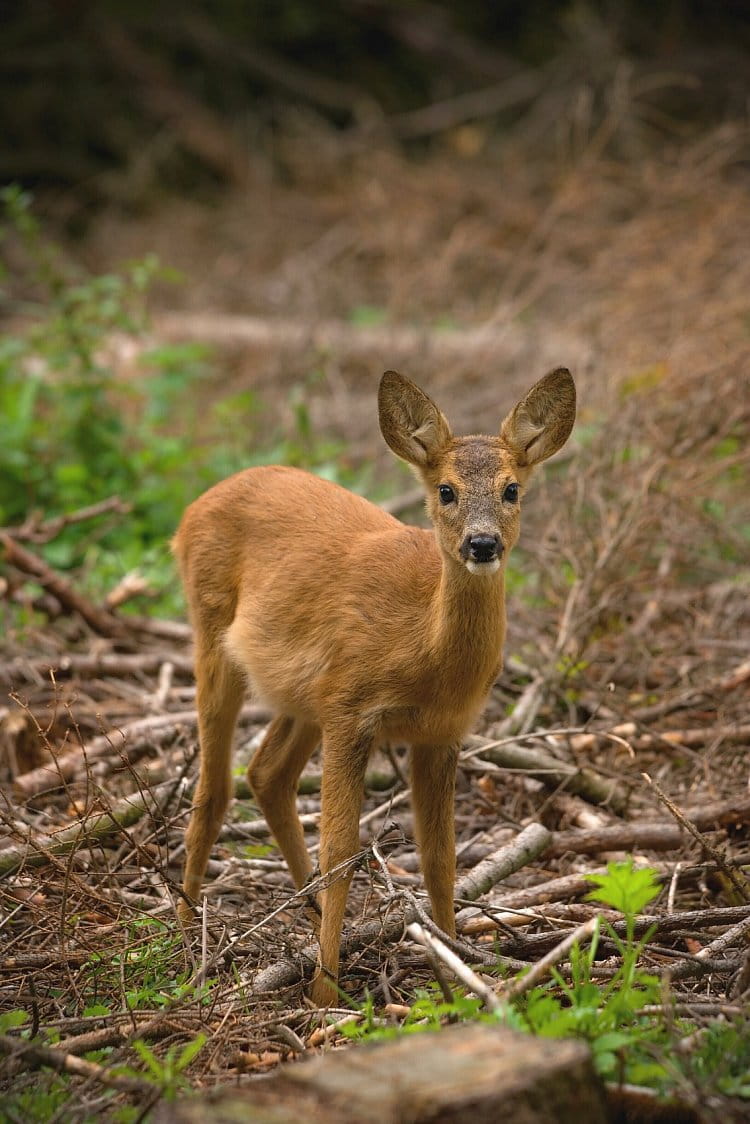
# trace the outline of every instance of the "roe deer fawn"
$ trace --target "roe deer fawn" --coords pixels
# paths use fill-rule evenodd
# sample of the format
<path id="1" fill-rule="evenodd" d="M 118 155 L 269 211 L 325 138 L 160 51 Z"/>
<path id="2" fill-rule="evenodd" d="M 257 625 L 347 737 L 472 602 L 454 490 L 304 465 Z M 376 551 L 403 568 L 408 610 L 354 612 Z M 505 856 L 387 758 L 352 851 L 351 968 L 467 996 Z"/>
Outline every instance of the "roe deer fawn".
<path id="1" fill-rule="evenodd" d="M 310 878 L 311 865 L 294 805 L 299 776 L 312 752 L 321 741 L 323 758 L 319 863 L 323 875 L 351 857 L 359 848 L 358 824 L 368 755 L 379 743 L 396 741 L 411 745 L 412 800 L 423 874 L 438 927 L 455 934 L 453 898 L 455 863 L 453 800 L 458 750 L 482 707 L 501 666 L 505 627 L 504 578 L 506 557 L 518 538 L 520 496 L 535 466 L 558 450 L 569 437 L 575 417 L 575 387 L 569 371 L 561 367 L 542 378 L 506 417 L 497 436 L 454 437 L 445 416 L 413 382 L 391 370 L 382 377 L 379 390 L 379 428 L 392 451 L 415 468 L 425 488 L 431 531 L 405 525 L 359 496 L 298 469 L 278 466 L 249 468 L 218 484 L 187 508 L 174 541 L 194 628 L 201 767 L 186 840 L 185 895 L 195 901 L 232 792 L 230 755 L 233 732 L 246 686 L 277 713 L 248 769 L 249 783 L 299 888 Z M 341 934 L 350 874 L 331 882 L 320 894 L 319 960 L 311 997 L 320 1006 L 335 1000 Z"/>

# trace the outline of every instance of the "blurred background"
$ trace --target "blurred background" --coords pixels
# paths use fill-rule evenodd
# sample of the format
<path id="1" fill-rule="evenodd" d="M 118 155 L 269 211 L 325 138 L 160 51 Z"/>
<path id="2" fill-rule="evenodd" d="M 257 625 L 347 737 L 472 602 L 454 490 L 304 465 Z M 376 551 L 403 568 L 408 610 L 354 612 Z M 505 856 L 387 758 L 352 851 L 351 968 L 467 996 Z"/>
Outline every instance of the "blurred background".
<path id="1" fill-rule="evenodd" d="M 147 573 L 156 605 L 177 611 L 165 545 L 186 501 L 224 474 L 260 460 L 282 460 L 313 468 L 377 498 L 412 488 L 410 478 L 390 457 L 376 427 L 375 390 L 383 368 L 400 367 L 432 392 L 460 431 L 494 427 L 524 389 L 553 365 L 573 369 L 582 395 L 577 440 L 598 487 L 613 484 L 605 506 L 623 504 L 624 470 L 640 480 L 654 457 L 682 448 L 695 471 L 707 436 L 730 457 L 742 446 L 750 284 L 748 97 L 750 21 L 745 3 L 538 0 L 492 4 L 377 0 L 169 3 L 30 0 L 4 8 L 0 100 L 4 110 L 0 163 L 4 205 L 0 372 L 4 436 L 0 453 L 0 525 L 18 526 L 35 511 L 47 518 L 117 495 L 132 508 L 126 522 L 114 511 L 95 524 L 68 526 L 42 549 L 57 566 L 77 568 L 98 596 L 134 569 Z M 730 536 L 732 559 L 746 547 L 746 534 L 711 487 L 687 550 L 705 547 L 705 518 L 719 520 L 709 538 Z M 543 487 L 525 532 L 542 550 L 550 525 Z M 680 538 L 688 522 L 674 498 L 668 513 Z M 677 431 L 668 438 L 659 419 L 666 409 Z M 593 442 L 622 463 L 599 463 Z M 575 570 L 582 564 L 579 545 L 568 546 Z"/>

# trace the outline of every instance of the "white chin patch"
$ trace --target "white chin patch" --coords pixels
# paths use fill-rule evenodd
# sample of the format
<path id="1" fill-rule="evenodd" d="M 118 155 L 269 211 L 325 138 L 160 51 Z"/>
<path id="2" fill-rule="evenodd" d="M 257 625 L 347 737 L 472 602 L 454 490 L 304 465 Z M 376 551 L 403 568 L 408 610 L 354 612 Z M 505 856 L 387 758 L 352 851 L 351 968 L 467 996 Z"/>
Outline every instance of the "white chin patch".
<path id="1" fill-rule="evenodd" d="M 499 559 L 495 558 L 488 562 L 480 563 L 468 559 L 465 564 L 470 573 L 488 575 L 493 574 L 498 571 L 500 567 L 500 563 Z"/>

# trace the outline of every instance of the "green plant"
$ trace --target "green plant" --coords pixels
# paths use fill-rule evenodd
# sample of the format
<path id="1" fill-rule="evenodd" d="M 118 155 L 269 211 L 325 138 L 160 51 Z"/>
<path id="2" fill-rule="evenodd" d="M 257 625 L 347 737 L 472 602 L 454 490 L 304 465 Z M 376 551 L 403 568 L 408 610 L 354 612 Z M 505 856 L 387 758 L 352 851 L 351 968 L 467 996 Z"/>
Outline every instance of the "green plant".
<path id="1" fill-rule="evenodd" d="M 58 513 L 62 495 L 72 508 L 92 501 L 101 481 L 112 478 L 123 491 L 135 483 L 131 467 L 121 456 L 125 424 L 122 412 L 108 394 L 109 371 L 98 352 L 111 332 L 137 333 L 143 325 L 143 296 L 158 267 L 154 258 L 130 266 L 123 276 L 77 277 L 63 267 L 54 249 L 44 241 L 30 210 L 30 198 L 14 186 L 0 194 L 6 220 L 0 231 L 3 243 L 14 234 L 21 241 L 27 267 L 21 285 L 33 295 L 17 303 L 24 327 L 0 342 L 0 408 L 4 422 L 4 438 L 0 452 L 0 522 L 14 522 L 36 507 L 51 513 Z"/>
<path id="2" fill-rule="evenodd" d="M 209 355 L 200 345 L 166 345 L 134 353 L 125 364 L 117 358 L 116 341 L 128 336 L 141 343 L 147 323 L 146 297 L 154 279 L 173 278 L 153 256 L 125 265 L 121 272 L 89 277 L 70 264 L 44 236 L 31 210 L 31 197 L 15 186 L 0 191 L 0 249 L 12 244 L 18 265 L 9 281 L 14 298 L 3 292 L 15 329 L 0 340 L 0 415 L 4 424 L 0 447 L 0 526 L 24 523 L 32 512 L 49 519 L 117 495 L 131 506 L 127 518 L 113 516 L 66 526 L 40 549 L 49 563 L 60 570 L 78 569 L 88 594 L 100 599 L 124 576 L 136 570 L 157 594 L 151 605 L 165 615 L 181 609 L 168 544 L 186 504 L 216 481 L 251 464 L 278 461 L 302 466 L 356 488 L 365 478 L 343 460 L 341 445 L 314 434 L 306 399 L 308 382 L 320 376 L 316 371 L 291 395 L 293 426 L 283 438 L 262 435 L 262 406 L 254 392 L 244 390 L 216 400 L 208 390 Z M 24 609 L 19 609 L 13 623 L 24 625 Z"/>
<path id="3" fill-rule="evenodd" d="M 135 920 L 130 923 L 125 944 L 120 952 L 93 953 L 88 962 L 88 987 L 85 994 L 90 1006 L 103 994 L 120 996 L 129 1010 L 166 1008 L 182 1001 L 191 1000 L 203 1004 L 209 1002 L 216 979 L 209 979 L 197 986 L 192 981 L 192 973 L 184 968 L 184 951 L 180 937 L 163 922 L 149 917 Z"/>
<path id="4" fill-rule="evenodd" d="M 628 1068 L 628 1080 L 642 1080 L 652 1061 L 646 1047 L 660 1031 L 651 1017 L 641 1015 L 642 1009 L 660 999 L 660 980 L 638 968 L 638 960 L 652 933 L 647 930 L 637 942 L 634 935 L 637 916 L 660 892 L 654 872 L 647 868 L 636 868 L 630 860 L 624 863 L 609 863 L 605 875 L 587 875 L 588 879 L 598 886 L 587 897 L 602 902 L 623 913 L 627 934 L 621 938 L 609 922 L 602 922 L 602 931 L 614 945 L 621 963 L 607 983 L 596 982 L 594 971 L 601 932 L 597 928 L 587 948 L 574 947 L 571 951 L 571 983 L 556 970 L 552 972 L 556 994 L 550 986 L 533 988 L 519 1007 L 523 1022 L 533 1033 L 551 1037 L 572 1036 L 585 1038 L 590 1043 L 596 1067 L 603 1076 L 613 1078 Z"/>
<path id="5" fill-rule="evenodd" d="M 726 1096 L 750 1100 L 750 1017 L 736 1017 L 730 1022 L 717 1022 L 705 1029 L 693 1054 L 681 1058 L 682 1071 L 697 1084 L 716 1090 Z"/>
<path id="6" fill-rule="evenodd" d="M 56 1117 L 59 1119 L 71 1097 L 71 1082 L 67 1076 L 51 1072 L 43 1072 L 35 1076 L 34 1082 L 25 1088 L 14 1089 L 3 1095 L 3 1105 L 0 1109 L 0 1122 L 24 1120 L 30 1124 L 45 1124 Z M 93 1116 L 86 1116 L 81 1124 L 93 1123 Z"/>
<path id="7" fill-rule="evenodd" d="M 654 871 L 627 863 L 610 863 L 605 874 L 587 876 L 597 887 L 587 896 L 622 912 L 626 931 L 623 937 L 607 921 L 601 923 L 587 949 L 574 946 L 570 958 L 570 980 L 554 969 L 549 983 L 535 987 L 492 1013 L 486 1013 L 479 998 L 458 994 L 448 1003 L 436 985 L 421 991 L 403 1021 L 397 1025 L 378 1015 L 369 995 L 360 1008 L 360 1020 L 341 1027 L 342 1034 L 355 1040 L 376 1040 L 438 1029 L 449 1022 L 466 1021 L 496 1022 L 545 1037 L 580 1037 L 590 1044 L 596 1069 L 604 1078 L 648 1086 L 666 1095 L 695 1085 L 708 1093 L 750 1099 L 750 1017 L 737 1018 L 731 1023 L 719 1021 L 700 1031 L 692 1022 L 652 1013 L 656 1007 L 665 1007 L 661 980 L 638 967 L 639 958 L 652 934 L 648 930 L 636 939 L 636 918 L 660 891 Z M 606 982 L 596 979 L 597 953 L 603 937 L 612 943 L 621 961 L 618 968 Z M 683 1045 L 688 1035 L 696 1041 L 688 1053 Z"/>
<path id="8" fill-rule="evenodd" d="M 169 1047 L 165 1055 L 160 1058 L 145 1042 L 138 1040 L 133 1041 L 133 1048 L 145 1065 L 148 1077 L 160 1091 L 161 1098 L 171 1102 L 180 1094 L 190 1090 L 190 1085 L 184 1075 L 185 1070 L 205 1045 L 206 1035 L 201 1032 L 193 1039 L 183 1046 L 175 1045 Z"/>
<path id="9" fill-rule="evenodd" d="M 27 1022 L 29 1017 L 27 1011 L 17 1008 L 0 1014 L 0 1033 L 4 1034 L 11 1030 L 15 1030 L 22 1026 Z"/>
<path id="10" fill-rule="evenodd" d="M 452 1002 L 446 1002 L 436 984 L 433 987 L 418 990 L 416 1000 L 401 1023 L 395 1024 L 377 1016 L 372 998 L 369 993 L 360 1008 L 361 1019 L 356 1022 L 346 1023 L 341 1026 L 341 1034 L 353 1040 L 378 1041 L 392 1039 L 402 1035 L 439 1030 L 444 1024 L 462 1021 L 494 1021 L 494 1017 L 482 1014 L 482 1001 L 472 996 L 457 995 Z"/>
<path id="11" fill-rule="evenodd" d="M 3 440 L 0 444 L 0 526 L 24 522 L 33 511 L 48 519 L 116 495 L 133 505 L 127 521 L 100 520 L 67 527 L 42 549 L 49 563 L 63 569 L 84 563 L 85 573 L 99 575 L 90 583 L 93 593 L 139 564 L 153 570 L 158 548 L 160 574 L 164 572 L 164 543 L 174 525 L 176 510 L 189 496 L 189 481 L 176 471 L 185 456 L 188 435 L 171 438 L 166 427 L 174 402 L 206 369 L 203 354 L 195 347 L 160 349 L 142 357 L 137 375 L 126 379 L 117 374 L 111 346 L 116 337 L 141 335 L 146 325 L 145 296 L 154 278 L 165 275 L 154 256 L 125 266 L 121 274 L 86 277 L 64 261 L 52 245 L 43 238 L 26 194 L 13 186 L 0 193 L 4 221 L 0 229 L 0 245 L 14 241 L 24 264 L 13 279 L 15 331 L 0 340 L 0 414 L 3 418 Z"/>

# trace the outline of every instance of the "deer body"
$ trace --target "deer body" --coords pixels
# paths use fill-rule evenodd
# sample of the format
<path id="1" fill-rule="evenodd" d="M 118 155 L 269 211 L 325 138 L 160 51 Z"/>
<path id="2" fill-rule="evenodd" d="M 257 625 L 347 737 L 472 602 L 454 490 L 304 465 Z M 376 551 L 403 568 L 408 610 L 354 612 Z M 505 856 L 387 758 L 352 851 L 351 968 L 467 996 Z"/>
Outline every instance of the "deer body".
<path id="1" fill-rule="evenodd" d="M 201 772 L 186 840 L 185 893 L 195 900 L 231 794 L 231 739 L 246 686 L 277 714 L 249 768 L 248 781 L 300 888 L 312 870 L 295 808 L 296 784 L 309 755 L 323 741 L 320 867 L 324 875 L 349 859 L 359 848 L 358 822 L 368 756 L 375 746 L 392 740 L 412 746 L 412 794 L 423 872 L 438 926 L 455 933 L 452 892 L 455 873 L 453 795 L 458 748 L 482 707 L 501 665 L 505 630 L 504 563 L 519 534 L 519 492 L 537 462 L 558 449 L 570 432 L 576 406 L 569 372 L 560 369 L 540 381 L 507 418 L 499 437 L 454 438 L 443 415 L 414 384 L 390 371 L 381 381 L 380 426 L 392 450 L 415 466 L 425 485 L 433 531 L 406 526 L 360 497 L 300 470 L 276 466 L 249 469 L 218 484 L 187 509 L 174 541 L 194 627 Z M 334 999 L 349 874 L 332 882 L 321 894 L 320 961 L 312 998 L 321 1005 Z"/>

